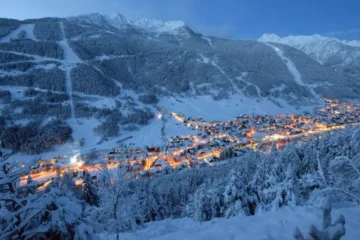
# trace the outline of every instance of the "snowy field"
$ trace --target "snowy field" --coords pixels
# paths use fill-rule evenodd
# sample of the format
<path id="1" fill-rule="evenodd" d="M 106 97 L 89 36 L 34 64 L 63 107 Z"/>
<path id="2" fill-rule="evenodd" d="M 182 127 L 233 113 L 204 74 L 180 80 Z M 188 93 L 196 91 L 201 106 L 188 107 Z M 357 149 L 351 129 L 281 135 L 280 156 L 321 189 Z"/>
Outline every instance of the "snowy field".
<path id="1" fill-rule="evenodd" d="M 249 98 L 233 95 L 230 98 L 218 101 L 214 101 L 210 96 L 201 96 L 194 98 L 162 98 L 159 104 L 165 106 L 168 112 L 172 111 L 183 114 L 187 117 L 201 117 L 208 121 L 218 120 L 229 121 L 234 119 L 241 114 L 262 114 L 260 115 L 269 114 L 285 114 L 296 113 L 313 109 L 310 107 L 306 107 L 299 109 L 289 105 L 283 100 L 279 99 L 275 100 L 281 104 L 281 107 L 266 99 L 261 99 Z"/>
<path id="2" fill-rule="evenodd" d="M 249 239 L 254 240 L 292 240 L 294 228 L 299 227 L 303 234 L 307 232 L 312 223 L 321 230 L 322 222 L 322 211 L 308 207 L 302 207 L 290 208 L 286 207 L 273 212 L 268 212 L 255 216 L 246 217 L 242 216 L 227 218 L 219 218 L 206 222 L 200 223 L 188 218 L 178 219 L 171 219 L 150 223 L 143 229 L 133 232 L 120 234 L 120 239 L 125 240 L 186 240 L 245 240 Z M 360 239 L 360 207 L 355 208 L 349 208 L 333 209 L 332 214 L 333 221 L 343 213 L 346 223 L 345 222 L 346 234 L 341 240 L 355 240 Z M 102 234 L 100 239 L 115 239 L 115 235 Z"/>

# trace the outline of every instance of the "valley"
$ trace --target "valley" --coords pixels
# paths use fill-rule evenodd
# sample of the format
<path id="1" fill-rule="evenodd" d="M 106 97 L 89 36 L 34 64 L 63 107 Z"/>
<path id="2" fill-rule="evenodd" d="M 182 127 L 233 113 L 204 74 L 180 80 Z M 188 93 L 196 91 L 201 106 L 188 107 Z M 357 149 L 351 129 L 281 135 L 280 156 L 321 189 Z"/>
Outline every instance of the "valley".
<path id="1" fill-rule="evenodd" d="M 59 13 L 49 17 L 24 19 L 31 11 L 15 11 L 21 20 L 0 17 L 0 239 L 188 239 L 290 239 L 291 233 L 295 239 L 360 239 L 356 222 L 360 199 L 360 41 L 334 38 L 348 32 L 358 35 L 358 29 L 347 31 L 352 24 L 342 24 L 340 15 L 335 18 L 331 15 L 325 26 L 315 27 L 324 23 L 312 20 L 311 13 L 299 15 L 300 21 L 276 21 L 287 16 L 293 19 L 293 8 L 285 10 L 286 4 L 261 3 L 261 14 L 245 14 L 241 5 L 234 9 L 224 8 L 225 2 L 214 3 L 219 8 L 212 12 L 213 4 L 200 4 L 201 13 L 189 20 L 193 10 L 186 11 L 185 21 L 169 21 L 182 6 L 168 7 L 171 1 L 164 1 L 153 14 L 167 11 L 169 16 L 157 20 L 134 16 L 143 10 L 140 3 L 122 8 L 129 19 L 120 13 L 110 14 L 105 13 L 113 1 L 102 2 L 96 13 L 68 16 L 70 12 L 77 14 L 95 6 L 95 2 L 81 7 L 81 12 L 71 7 L 80 3 L 60 1 Z M 263 33 L 269 31 L 285 34 L 297 33 L 314 34 L 312 29 L 324 34 L 284 36 Z M 47 3 L 41 8 L 37 2 L 27 6 L 47 9 L 57 1 Z M 347 7 L 341 2 L 341 8 L 334 7 L 337 12 Z M 319 229 L 321 216 L 320 207 L 323 212 L 323 224 Z M 194 20 L 207 22 L 200 27 Z M 331 34 L 325 30 L 344 30 Z M 143 6 L 157 5 L 155 1 Z M 310 3 L 312 11 L 318 6 Z M 320 5 L 321 13 L 327 9 Z M 232 37 L 225 32 L 234 32 Z M 219 11 L 225 15 L 214 15 Z M 221 26 L 215 23 L 221 19 Z"/>
<path id="2" fill-rule="evenodd" d="M 108 169 L 115 169 L 120 166 L 127 171 L 127 177 L 150 177 L 161 174 L 168 174 L 188 168 L 194 168 L 214 166 L 234 157 L 240 157 L 252 151 L 268 154 L 274 151 L 278 151 L 290 142 L 306 142 L 309 138 L 320 137 L 325 133 L 356 126 L 360 123 L 360 105 L 328 99 L 324 99 L 325 105 L 312 112 L 307 111 L 301 114 L 263 115 L 251 115 L 243 114 L 230 121 L 206 121 L 201 118 L 187 117 L 181 113 L 167 112 L 158 113 L 157 117 L 162 123 L 161 131 L 165 132 L 167 121 L 171 118 L 194 131 L 195 135 L 183 135 L 171 136 L 160 145 L 153 145 L 138 147 L 126 146 L 126 144 L 119 144 L 123 147 L 107 149 L 70 156 L 64 155 L 47 159 L 42 159 L 31 169 L 31 176 L 33 180 L 38 181 L 40 190 L 47 186 L 54 178 L 59 177 L 66 172 L 70 172 L 76 183 L 81 185 L 84 171 L 89 172 L 95 179 L 104 167 Z M 28 176 L 23 176 L 24 184 Z M 90 158 L 90 154 L 97 157 Z"/>
<path id="3" fill-rule="evenodd" d="M 29 143 L 7 143 L 3 136 L 4 153 L 21 162 L 27 159 L 39 160 L 32 169 L 32 178 L 39 182 L 40 189 L 49 184 L 52 179 L 70 171 L 78 184 L 81 184 L 81 172 L 88 171 L 95 177 L 104 163 L 110 170 L 122 166 L 128 170 L 127 177 L 149 177 L 188 168 L 196 168 L 221 164 L 224 160 L 241 156 L 253 150 L 265 154 L 290 142 L 305 141 L 311 136 L 342 129 L 349 125 L 357 125 L 359 121 L 359 109 L 357 105 L 332 99 L 341 95 L 352 96 L 357 89 L 347 87 L 351 82 L 343 81 L 336 94 L 332 86 L 348 76 L 337 74 L 337 78 L 318 75 L 321 81 L 313 82 L 302 63 L 310 60 L 291 49 L 267 41 L 275 38 L 265 36 L 258 42 L 229 42 L 195 33 L 181 22 L 165 23 L 149 20 L 129 22 L 119 14 L 111 17 L 91 14 L 67 19 L 51 19 L 23 23 L 0 39 L 0 54 L 12 61 L 1 61 L 0 78 L 4 96 L 8 96 L 0 105 L 9 133 L 34 128 L 38 131 L 66 131 L 67 135 L 49 136 L 28 135 Z M 314 75 L 331 70 L 319 65 Z M 269 66 L 257 54 L 264 54 L 274 66 Z M 50 139 L 51 145 L 42 148 L 42 138 Z M 151 53 L 157 55 L 161 61 L 154 65 Z M 20 46 L 36 45 L 40 50 L 21 48 Z M 232 48 L 241 55 L 235 57 L 228 49 Z M 178 70 L 178 66 L 183 66 L 190 75 Z M 102 45 L 102 41 L 108 41 L 114 45 Z M 168 80 L 156 80 L 160 74 Z M 245 64 L 242 59 L 255 60 Z M 57 77 L 47 81 L 47 75 Z M 47 45 L 56 47 L 54 52 Z M 123 46 L 129 47 L 126 51 Z"/>

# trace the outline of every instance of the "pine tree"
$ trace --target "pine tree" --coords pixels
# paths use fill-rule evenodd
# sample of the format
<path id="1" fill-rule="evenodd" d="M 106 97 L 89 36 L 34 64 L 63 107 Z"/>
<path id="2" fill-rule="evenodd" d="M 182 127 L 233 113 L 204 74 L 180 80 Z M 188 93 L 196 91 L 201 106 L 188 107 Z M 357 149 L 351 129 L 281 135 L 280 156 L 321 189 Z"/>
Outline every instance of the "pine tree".
<path id="1" fill-rule="evenodd" d="M 21 166 L 14 161 L 0 160 L 0 239 L 70 239 L 74 237 L 75 232 L 81 232 L 78 226 L 85 223 L 82 216 L 83 212 L 83 207 L 80 201 L 73 197 L 73 193 L 59 188 L 59 181 L 55 181 L 56 184 L 50 184 L 46 191 L 36 191 L 37 183 L 32 180 L 29 171 L 30 165 Z M 25 178 L 27 175 L 27 180 L 21 181 Z M 85 239 L 94 239 L 92 238 L 82 238 Z"/>
<path id="2" fill-rule="evenodd" d="M 77 186 L 75 184 L 73 180 L 70 176 L 69 173 L 64 173 L 60 179 L 59 182 L 59 186 L 58 186 L 60 190 L 66 193 L 71 192 L 77 199 L 81 199 L 82 197 L 81 189 Z"/>
<path id="3" fill-rule="evenodd" d="M 37 233 L 32 231 L 42 225 L 38 218 L 45 212 L 46 206 L 38 202 L 38 196 L 33 193 L 32 189 L 37 186 L 34 182 L 26 183 L 20 186 L 21 177 L 26 174 L 29 174 L 27 169 L 31 166 L 26 166 L 21 168 L 15 163 L 1 159 L 0 166 L 0 211 L 1 213 L 0 218 L 2 223 L 0 231 L 0 239 L 14 238 L 23 239 L 38 235 Z"/>
<path id="4" fill-rule="evenodd" d="M 93 184 L 90 174 L 86 171 L 84 174 L 84 179 L 82 190 L 82 197 L 89 205 L 98 207 L 99 205 L 99 197 L 97 194 L 97 192 Z"/>
<path id="5" fill-rule="evenodd" d="M 242 214 L 247 216 L 254 215 L 256 206 L 257 198 L 250 190 L 249 183 L 245 175 L 235 170 L 231 170 L 230 177 L 230 181 L 224 192 L 224 202 L 227 207 L 227 210 L 225 216 L 227 217 L 234 216 L 238 214 Z"/>

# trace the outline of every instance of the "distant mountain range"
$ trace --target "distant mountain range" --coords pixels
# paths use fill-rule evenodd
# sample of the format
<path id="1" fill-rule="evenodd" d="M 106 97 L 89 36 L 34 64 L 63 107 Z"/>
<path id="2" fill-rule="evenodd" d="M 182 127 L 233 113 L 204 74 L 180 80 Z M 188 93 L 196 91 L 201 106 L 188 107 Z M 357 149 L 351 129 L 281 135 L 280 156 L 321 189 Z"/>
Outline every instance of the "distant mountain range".
<path id="1" fill-rule="evenodd" d="M 95 13 L 65 18 L 53 18 L 31 19 L 22 21 L 11 19 L 0 19 L 0 108 L 2 112 L 0 122 L 0 135 L 16 134 L 32 139 L 36 146 L 15 138 L 13 145 L 3 147 L 33 153 L 49 150 L 50 146 L 45 149 L 37 149 L 41 144 L 33 139 L 41 137 L 42 141 L 49 142 L 46 134 L 39 136 L 34 131 L 28 136 L 16 132 L 24 129 L 8 129 L 13 126 L 25 126 L 32 123 L 31 128 L 41 129 L 46 126 L 46 131 L 55 131 L 46 124 L 55 120 L 65 121 L 56 123 L 56 127 L 65 129 L 65 123 L 72 128 L 74 137 L 84 124 L 78 121 L 88 122 L 94 128 L 94 132 L 104 139 L 119 136 L 119 132 L 137 128 L 148 123 L 156 111 L 156 98 L 210 96 L 215 100 L 226 99 L 233 95 L 237 95 L 244 99 L 265 99 L 279 105 L 284 101 L 293 106 L 316 105 L 321 97 L 334 98 L 358 98 L 360 94 L 360 53 L 359 42 L 347 42 L 317 35 L 280 38 L 275 35 L 264 35 L 257 41 L 232 40 L 207 36 L 197 33 L 180 21 L 161 21 L 142 18 L 131 22 L 120 14 L 104 15 Z M 61 144 L 67 139 L 58 136 L 52 143 Z"/>
<path id="2" fill-rule="evenodd" d="M 320 35 L 304 36 L 288 36 L 282 38 L 274 34 L 265 34 L 259 38 L 259 41 L 264 42 L 269 42 L 278 43 L 290 46 L 295 48 L 305 53 L 312 58 L 321 64 L 328 66 L 337 71 L 351 74 L 359 78 L 360 70 L 360 41 L 355 40 L 351 41 L 340 40 L 336 38 L 330 37 L 325 37 Z"/>

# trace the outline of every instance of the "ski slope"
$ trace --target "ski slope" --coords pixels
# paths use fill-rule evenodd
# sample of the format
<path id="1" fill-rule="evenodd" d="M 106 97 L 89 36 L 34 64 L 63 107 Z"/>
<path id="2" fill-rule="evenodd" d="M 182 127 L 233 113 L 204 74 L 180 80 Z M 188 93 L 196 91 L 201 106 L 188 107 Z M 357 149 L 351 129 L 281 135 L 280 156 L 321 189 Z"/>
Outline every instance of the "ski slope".
<path id="1" fill-rule="evenodd" d="M 212 61 L 211 64 L 219 70 L 230 83 L 233 87 L 236 92 L 240 95 L 243 96 L 243 93 L 242 92 L 237 86 L 234 82 L 225 72 L 220 66 L 219 67 L 215 61 Z"/>
<path id="2" fill-rule="evenodd" d="M 288 69 L 288 70 L 293 76 L 296 83 L 301 86 L 307 87 L 313 96 L 317 101 L 319 98 L 319 97 L 316 93 L 311 85 L 305 84 L 302 80 L 301 74 L 300 74 L 295 65 L 289 58 L 285 57 L 283 51 L 279 48 L 269 43 L 263 43 L 265 44 L 272 48 L 283 61 L 286 65 Z"/>
<path id="3" fill-rule="evenodd" d="M 16 39 L 18 35 L 21 31 L 25 31 L 25 38 L 26 38 L 37 41 L 37 40 L 33 32 L 34 26 L 34 24 L 21 24 L 19 27 L 14 30 L 9 34 L 0 39 L 0 43 L 3 43 L 8 42 L 12 39 Z"/>

